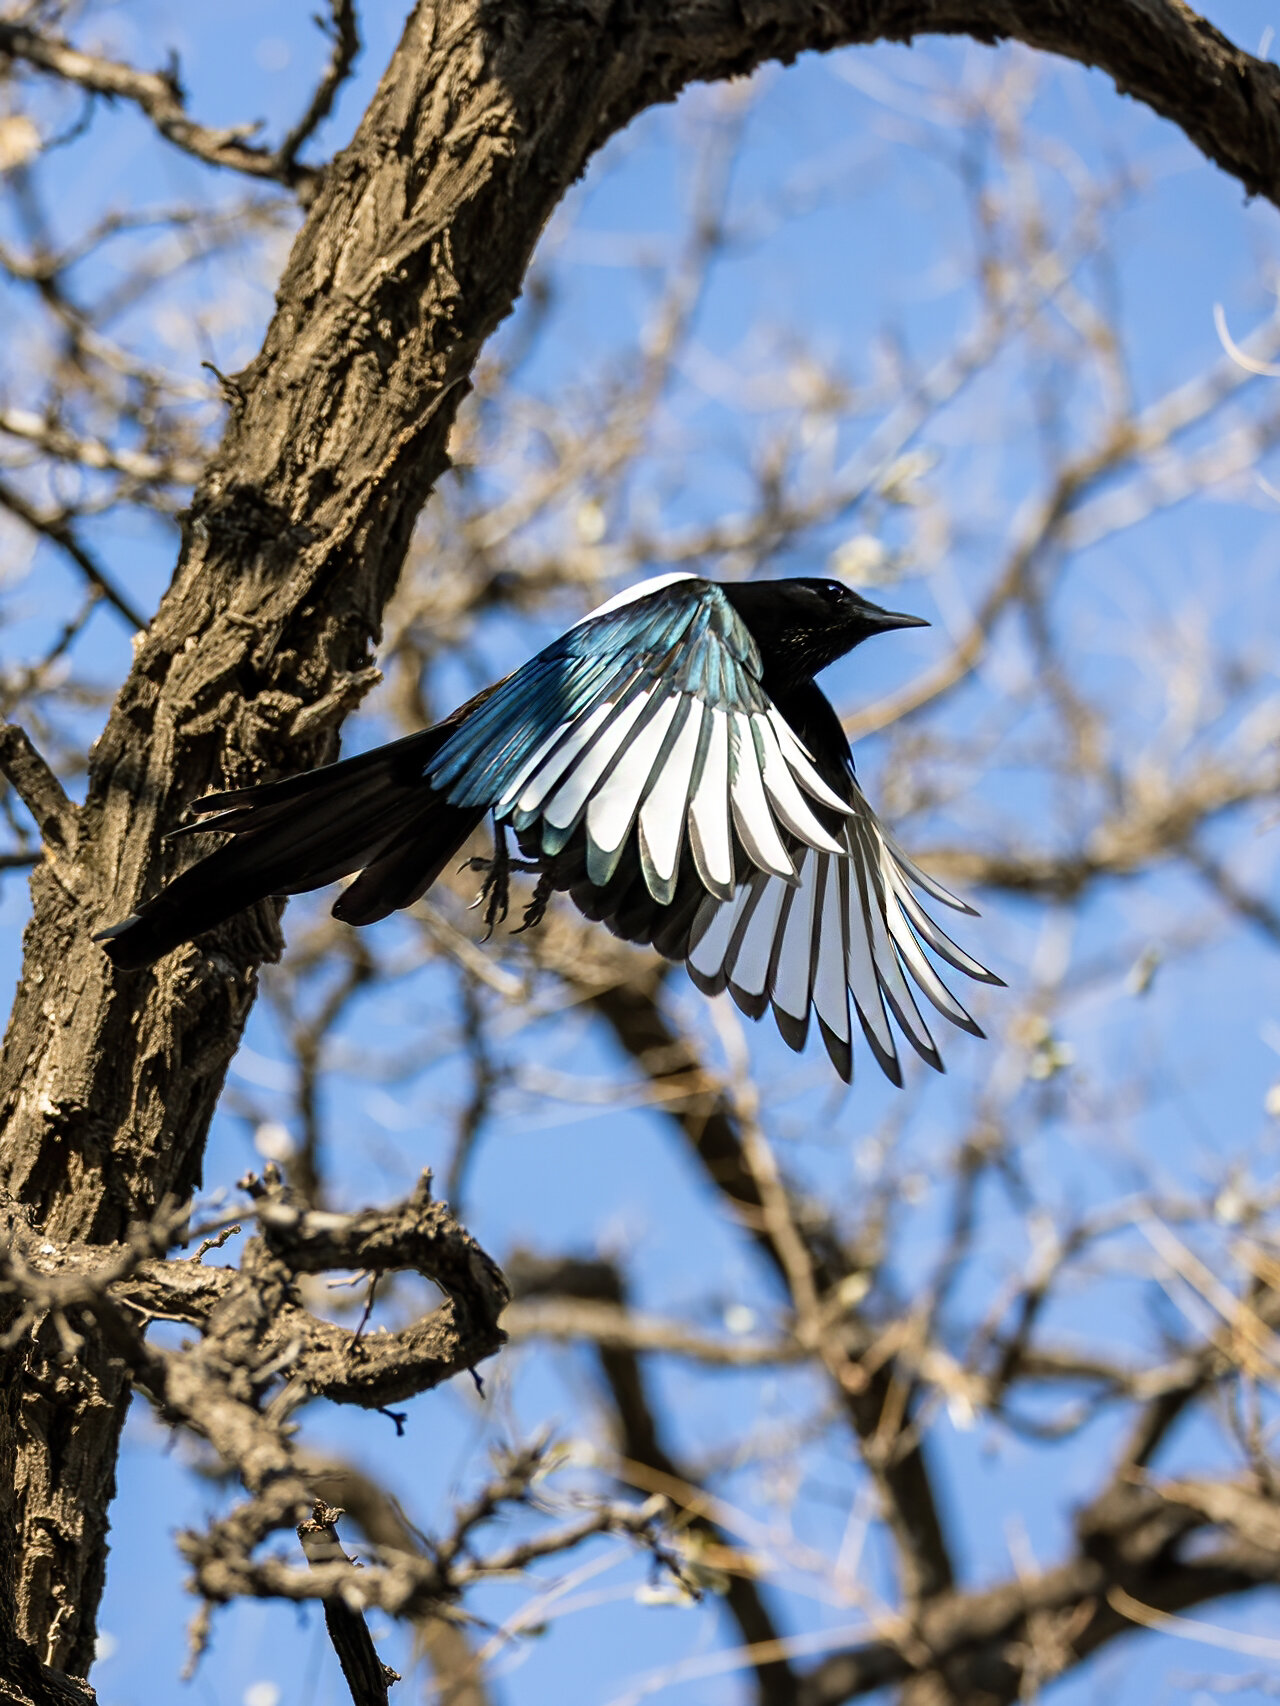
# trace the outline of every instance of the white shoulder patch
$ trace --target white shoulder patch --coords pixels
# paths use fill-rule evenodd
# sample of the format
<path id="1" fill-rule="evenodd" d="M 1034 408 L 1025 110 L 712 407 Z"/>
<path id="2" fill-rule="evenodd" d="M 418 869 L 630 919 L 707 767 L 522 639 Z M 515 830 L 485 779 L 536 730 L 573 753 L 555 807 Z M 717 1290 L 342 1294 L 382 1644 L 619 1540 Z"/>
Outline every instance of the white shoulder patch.
<path id="1" fill-rule="evenodd" d="M 580 626 L 587 622 L 610 613 L 673 584 L 698 578 L 688 571 L 680 571 L 649 578 L 628 587 L 582 617 L 573 626 Z"/>

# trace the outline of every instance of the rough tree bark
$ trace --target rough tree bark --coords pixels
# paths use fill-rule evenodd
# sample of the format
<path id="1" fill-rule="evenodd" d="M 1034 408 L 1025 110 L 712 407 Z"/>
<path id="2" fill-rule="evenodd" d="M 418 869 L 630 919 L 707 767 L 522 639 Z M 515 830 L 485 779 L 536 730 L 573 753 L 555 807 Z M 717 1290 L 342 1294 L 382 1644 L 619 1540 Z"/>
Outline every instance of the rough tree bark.
<path id="1" fill-rule="evenodd" d="M 449 428 L 480 346 L 512 305 L 543 224 L 596 148 L 646 106 L 673 98 L 690 80 L 727 77 L 803 51 L 933 31 L 1018 40 L 1095 65 L 1176 124 L 1249 191 L 1280 202 L 1280 70 L 1239 51 L 1176 0 L 752 0 L 652 0 L 530 8 L 471 0 L 422 0 L 352 141 L 322 174 L 278 292 L 277 309 L 258 357 L 227 386 L 229 424 L 190 506 L 177 570 L 92 756 L 86 804 L 74 808 L 16 733 L 7 736 L 0 762 L 37 817 L 47 853 L 34 875 L 24 969 L 0 1061 L 4 1140 L 0 1185 L 29 1221 L 55 1239 L 110 1245 L 167 1197 L 182 1197 L 198 1183 L 207 1126 L 255 993 L 255 966 L 279 951 L 278 927 L 266 907 L 149 972 L 116 976 L 88 934 L 126 911 L 185 855 L 165 851 L 159 839 L 198 794 L 332 758 L 343 716 L 376 678 L 370 654 L 418 512 L 446 463 Z M 87 1674 L 106 1559 L 107 1514 L 128 1387 L 124 1368 L 91 1346 L 73 1379 L 41 1338 L 0 1353 L 0 1458 L 16 1472 L 0 1479 L 0 1651 L 12 1698 L 68 1699 L 80 1692 L 53 1673 Z M 0 26 L 0 50 L 40 63 L 8 26 Z"/>

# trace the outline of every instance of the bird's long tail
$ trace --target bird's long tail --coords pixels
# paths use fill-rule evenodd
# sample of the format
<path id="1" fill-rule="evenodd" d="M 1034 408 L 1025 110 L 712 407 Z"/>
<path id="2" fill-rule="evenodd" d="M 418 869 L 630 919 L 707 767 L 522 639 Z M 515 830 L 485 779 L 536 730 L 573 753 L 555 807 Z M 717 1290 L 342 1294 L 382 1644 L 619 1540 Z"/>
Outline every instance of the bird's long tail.
<path id="1" fill-rule="evenodd" d="M 265 897 L 304 893 L 356 871 L 361 873 L 334 905 L 334 915 L 356 925 L 372 922 L 416 900 L 431 885 L 484 816 L 484 808 L 452 806 L 423 781 L 423 765 L 456 727 L 456 716 L 435 727 L 367 753 L 281 781 L 206 797 L 194 805 L 204 820 L 183 827 L 176 835 L 208 831 L 229 832 L 232 838 L 182 874 L 130 916 L 96 936 L 113 963 L 126 970 L 144 966 Z"/>

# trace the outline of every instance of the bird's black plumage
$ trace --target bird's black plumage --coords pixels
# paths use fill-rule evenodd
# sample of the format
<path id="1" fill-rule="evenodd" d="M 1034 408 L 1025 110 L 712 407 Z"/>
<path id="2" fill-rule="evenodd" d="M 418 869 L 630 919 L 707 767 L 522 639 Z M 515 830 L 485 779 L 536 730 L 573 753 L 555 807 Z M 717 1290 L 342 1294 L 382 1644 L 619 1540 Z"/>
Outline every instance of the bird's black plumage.
<path id="1" fill-rule="evenodd" d="M 218 830 L 232 837 L 99 939 L 117 967 L 140 968 L 264 897 L 300 893 L 358 871 L 334 906 L 335 915 L 357 925 L 374 921 L 422 896 L 484 817 L 492 813 L 501 839 L 508 825 L 548 887 L 567 892 L 585 915 L 680 962 L 704 991 L 729 990 L 740 1007 L 757 1018 L 771 1005 L 784 1039 L 800 1048 L 814 1010 L 831 1059 L 846 1080 L 852 1075 L 852 1010 L 885 1072 L 902 1081 L 890 1014 L 926 1061 L 941 1066 L 907 979 L 961 1029 L 978 1029 L 942 982 L 924 946 L 976 979 L 998 981 L 941 933 L 916 893 L 970 911 L 911 864 L 882 829 L 859 790 L 844 730 L 813 677 L 872 634 L 919 622 L 875 607 L 839 582 L 801 579 L 722 585 L 683 574 L 640 583 L 599 608 L 517 671 L 431 729 L 348 760 L 272 784 L 209 796 L 194 807 L 202 818 L 175 833 Z"/>

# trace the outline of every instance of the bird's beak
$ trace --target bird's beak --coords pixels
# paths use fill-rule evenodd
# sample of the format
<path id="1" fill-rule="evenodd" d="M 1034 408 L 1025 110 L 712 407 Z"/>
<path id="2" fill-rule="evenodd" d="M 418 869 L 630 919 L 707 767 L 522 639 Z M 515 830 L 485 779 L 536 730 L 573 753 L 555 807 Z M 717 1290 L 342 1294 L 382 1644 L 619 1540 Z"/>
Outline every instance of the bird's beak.
<path id="1" fill-rule="evenodd" d="M 888 630 L 931 625 L 928 620 L 916 615 L 888 611 L 866 601 L 864 607 L 864 613 L 877 629 Z"/>

